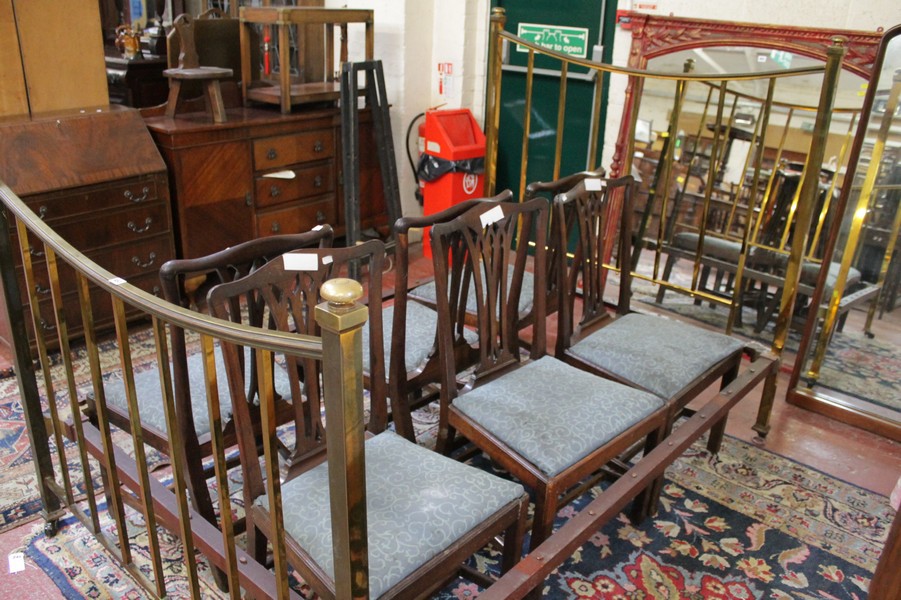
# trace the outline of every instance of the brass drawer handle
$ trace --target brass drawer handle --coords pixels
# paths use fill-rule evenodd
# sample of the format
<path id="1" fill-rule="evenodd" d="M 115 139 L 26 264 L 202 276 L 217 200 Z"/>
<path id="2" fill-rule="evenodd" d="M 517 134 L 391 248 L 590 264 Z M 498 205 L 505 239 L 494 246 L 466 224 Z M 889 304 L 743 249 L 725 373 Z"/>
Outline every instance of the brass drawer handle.
<path id="1" fill-rule="evenodd" d="M 323 183 L 323 179 L 321 175 L 318 175 L 314 177 L 313 182 L 313 186 L 317 188 L 322 187 Z"/>
<path id="2" fill-rule="evenodd" d="M 278 186 L 274 185 L 270 187 L 270 196 L 274 198 L 279 196 L 281 192 L 280 188 Z"/>
<path id="3" fill-rule="evenodd" d="M 317 224 L 324 224 L 326 221 L 326 217 L 325 213 L 321 210 L 317 210 L 316 215 L 316 220 Z"/>
<path id="4" fill-rule="evenodd" d="M 45 288 L 39 283 L 35 285 L 35 293 L 39 295 L 43 295 L 45 296 L 51 293 L 51 289 L 49 288 Z"/>
<path id="5" fill-rule="evenodd" d="M 252 205 L 252 196 L 250 193 L 246 193 L 245 196 L 244 200 L 245 206 L 249 206 L 248 207 Z"/>
<path id="6" fill-rule="evenodd" d="M 40 328 L 44 331 L 56 331 L 56 325 L 47 321 L 46 319 L 40 317 L 39 324 Z"/>
<path id="7" fill-rule="evenodd" d="M 155 263 L 156 257 L 155 252 L 150 252 L 148 256 L 148 261 L 142 263 L 138 256 L 133 256 L 131 260 L 137 266 L 141 268 L 146 268 L 151 266 Z"/>
<path id="8" fill-rule="evenodd" d="M 48 210 L 46 206 L 47 205 L 41 205 L 38 209 L 37 215 L 38 213 L 39 218 L 43 220 L 47 214 Z"/>
<path id="9" fill-rule="evenodd" d="M 149 195 L 150 189 L 146 186 L 142 188 L 142 196 L 138 197 L 133 194 L 131 190 L 125 190 L 123 194 L 125 198 L 135 203 L 139 203 L 147 200 Z"/>
<path id="10" fill-rule="evenodd" d="M 36 258 L 40 258 L 45 256 L 45 253 L 42 251 L 38 251 L 33 248 L 35 247 L 29 246 L 29 253 L 32 257 Z"/>
<path id="11" fill-rule="evenodd" d="M 266 157 L 269 160 L 275 160 L 278 156 L 277 152 L 274 148 L 270 148 L 267 152 Z"/>
<path id="12" fill-rule="evenodd" d="M 271 232 L 274 233 L 279 233 L 280 231 L 280 226 L 278 222 L 273 222 L 271 226 Z"/>
<path id="13" fill-rule="evenodd" d="M 127 222 L 127 228 L 131 231 L 135 233 L 143 233 L 149 230 L 153 221 L 152 217 L 148 216 L 145 220 L 143 226 L 138 226 L 132 221 Z"/>
<path id="14" fill-rule="evenodd" d="M 161 297 L 161 288 L 157 285 L 156 285 L 152 288 L 151 292 L 154 296 L 159 297 Z"/>
<path id="15" fill-rule="evenodd" d="M 324 150 L 324 146 L 321 140 L 317 140 L 314 144 L 313 150 L 317 153 L 321 152 Z"/>

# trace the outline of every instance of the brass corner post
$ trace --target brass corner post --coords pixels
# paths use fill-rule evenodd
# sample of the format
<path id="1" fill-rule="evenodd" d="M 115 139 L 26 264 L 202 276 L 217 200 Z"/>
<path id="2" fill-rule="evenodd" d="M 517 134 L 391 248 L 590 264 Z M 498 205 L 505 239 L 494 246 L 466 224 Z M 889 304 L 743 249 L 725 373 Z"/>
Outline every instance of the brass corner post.
<path id="1" fill-rule="evenodd" d="M 339 278 L 324 282 L 320 292 L 325 301 L 316 307 L 316 319 L 322 330 L 323 360 L 323 379 L 325 400 L 327 451 L 332 525 L 336 598 L 368 598 L 368 548 L 365 475 L 362 355 L 362 328 L 368 317 L 368 309 L 358 302 L 363 294 L 363 287 L 353 279 Z"/>
<path id="2" fill-rule="evenodd" d="M 505 9 L 501 7 L 496 7 L 491 10 L 488 55 L 488 67 L 486 91 L 485 131 L 486 137 L 484 196 L 493 196 L 496 183 L 496 165 L 497 161 L 501 84 L 501 76 L 503 57 L 503 39 L 501 35 L 504 29 L 506 21 Z"/>
<path id="3" fill-rule="evenodd" d="M 836 36 L 828 50 L 825 70 L 810 149 L 799 193 L 799 200 L 789 258 L 786 270 L 780 308 L 776 323 L 772 351 L 779 357 L 784 348 L 792 318 L 794 305 L 797 294 L 802 262 L 805 252 L 819 184 L 819 172 L 824 158 L 827 139 L 842 60 L 845 53 L 844 38 Z"/>

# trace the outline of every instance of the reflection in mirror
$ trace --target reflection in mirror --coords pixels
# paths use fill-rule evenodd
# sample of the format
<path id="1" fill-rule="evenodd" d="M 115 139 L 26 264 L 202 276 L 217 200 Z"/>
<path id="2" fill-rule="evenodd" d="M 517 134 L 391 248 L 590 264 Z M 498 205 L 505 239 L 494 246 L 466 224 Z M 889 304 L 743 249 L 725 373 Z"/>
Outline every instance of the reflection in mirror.
<path id="1" fill-rule="evenodd" d="M 898 308 L 901 264 L 897 245 L 901 223 L 901 110 L 898 103 L 901 90 L 901 26 L 886 32 L 877 61 L 878 69 L 871 80 L 846 179 L 848 183 L 839 202 L 844 208 L 835 232 L 831 263 L 839 266 L 832 281 L 827 280 L 822 291 L 823 315 L 816 327 L 810 326 L 802 348 L 803 358 L 795 367 L 789 400 L 901 440 L 901 368 L 898 339 L 901 332 L 901 312 Z"/>
<path id="2" fill-rule="evenodd" d="M 677 82 L 649 79 L 643 89 L 638 121 L 660 124 L 647 144 L 636 136 L 633 174 L 642 182 L 636 206 L 636 238 L 647 248 L 662 246 L 667 258 L 662 270 L 664 279 L 691 294 L 670 293 L 667 289 L 636 290 L 638 298 L 650 298 L 661 308 L 767 343 L 773 343 L 803 176 L 806 168 L 818 170 L 820 182 L 803 263 L 793 326 L 786 343 L 788 351 L 796 351 L 817 277 L 823 264 L 826 235 L 834 218 L 851 140 L 856 127 L 866 80 L 847 70 L 840 74 L 823 165 L 807 165 L 823 73 L 777 78 L 758 76 L 730 80 L 727 89 L 703 81 L 686 84 L 675 125 L 671 125 Z M 825 62 L 779 49 L 744 46 L 716 46 L 671 52 L 648 60 L 649 71 L 711 75 L 779 73 L 791 69 L 822 67 Z M 656 268 L 649 253 L 640 254 L 633 269 L 648 275 Z M 672 168 L 666 174 L 661 158 L 672 152 Z M 744 255 L 743 280 L 736 282 L 740 261 Z M 704 248 L 699 266 L 695 266 L 699 242 Z M 743 255 L 741 246 L 746 239 L 750 249 Z"/>

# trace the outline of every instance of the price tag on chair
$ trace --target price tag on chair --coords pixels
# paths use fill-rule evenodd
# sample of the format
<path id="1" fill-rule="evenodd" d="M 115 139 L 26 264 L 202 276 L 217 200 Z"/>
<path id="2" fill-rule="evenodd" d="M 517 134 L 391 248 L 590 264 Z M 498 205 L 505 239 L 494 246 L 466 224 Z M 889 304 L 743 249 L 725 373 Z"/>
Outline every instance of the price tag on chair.
<path id="1" fill-rule="evenodd" d="M 285 270 L 292 271 L 313 271 L 318 269 L 318 255 L 306 253 L 288 253 L 283 255 L 284 266 Z"/>
<path id="2" fill-rule="evenodd" d="M 606 182 L 600 179 L 596 178 L 588 178 L 584 180 L 584 186 L 586 191 L 598 191 L 602 190 L 606 186 Z"/>
<path id="3" fill-rule="evenodd" d="M 495 206 L 481 215 L 480 218 L 481 224 L 483 228 L 488 226 L 504 218 L 504 214 L 503 209 L 499 206 Z"/>
<path id="4" fill-rule="evenodd" d="M 25 570 L 25 566 L 24 553 L 19 551 L 10 553 L 8 557 L 9 563 L 9 573 L 14 574 Z"/>

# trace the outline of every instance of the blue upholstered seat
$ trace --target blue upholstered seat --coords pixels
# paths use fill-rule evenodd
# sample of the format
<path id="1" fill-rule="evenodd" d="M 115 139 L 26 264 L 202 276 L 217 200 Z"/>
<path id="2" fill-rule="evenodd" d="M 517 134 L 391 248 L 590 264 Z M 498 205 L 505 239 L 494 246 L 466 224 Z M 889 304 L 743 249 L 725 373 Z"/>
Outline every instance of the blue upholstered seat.
<path id="1" fill-rule="evenodd" d="M 415 302 L 408 302 L 405 325 L 406 332 L 405 349 L 405 364 L 407 373 L 423 367 L 432 352 L 435 340 L 434 333 L 437 329 L 437 312 L 431 308 Z M 383 343 L 386 372 L 390 367 L 390 362 L 392 342 L 392 331 L 390 326 L 394 318 L 394 306 L 383 309 L 383 323 L 390 324 L 383 328 Z M 368 320 L 362 331 L 362 340 L 363 348 L 368 348 L 370 333 Z M 464 330 L 464 338 L 471 344 L 478 342 L 478 336 L 474 331 Z M 363 351 L 363 370 L 368 372 L 370 364 L 370 353 Z"/>
<path id="2" fill-rule="evenodd" d="M 534 298 L 534 275 L 528 271 L 523 271 L 522 290 L 518 305 L 518 313 L 521 318 L 527 315 L 532 309 Z M 412 298 L 419 300 L 433 306 L 437 303 L 437 290 L 434 281 L 412 289 L 408 294 Z M 476 313 L 477 307 L 474 289 L 471 285 L 468 293 L 466 311 L 472 314 Z M 514 268 L 511 264 L 507 271 L 507 284 L 509 285 L 512 280 Z M 485 281 L 484 272 L 481 279 Z"/>
<path id="3" fill-rule="evenodd" d="M 524 492 L 522 486 L 487 473 L 416 445 L 391 432 L 385 432 L 367 440 L 365 447 L 367 514 L 369 550 L 369 581 L 371 598 L 378 597 L 503 507 L 520 498 Z M 282 485 L 285 530 L 332 578 L 334 574 L 327 462 Z M 254 503 L 268 510 L 268 496 L 260 496 Z"/>
<path id="4" fill-rule="evenodd" d="M 162 400 L 159 371 L 154 367 L 134 374 L 135 386 L 141 420 L 145 426 L 150 426 L 164 433 L 168 432 Z M 189 384 L 193 396 L 199 400 L 192 403 L 192 411 L 197 435 L 202 436 L 210 432 L 209 416 L 206 399 L 206 385 L 204 373 L 202 353 L 194 352 L 187 357 Z M 217 344 L 214 348 L 218 387 L 223 421 L 229 419 L 232 412 L 226 369 L 220 347 Z M 104 382 L 104 393 L 108 404 L 127 410 L 127 402 L 124 381 L 117 375 Z M 277 393 L 289 397 L 287 374 L 283 368 L 276 367 L 274 371 L 274 385 Z M 245 364 L 250 365 L 250 350 L 245 349 Z"/>
<path id="5" fill-rule="evenodd" d="M 744 346 L 743 342 L 729 336 L 661 317 L 633 313 L 624 316 L 583 339 L 569 349 L 569 353 L 585 362 L 650 391 L 665 399 L 671 399 L 712 366 L 731 355 L 740 352 Z M 649 350 L 653 350 L 653 359 L 649 359 Z"/>
<path id="6" fill-rule="evenodd" d="M 665 405 L 663 400 L 651 394 L 590 374 L 549 356 L 545 356 L 485 384 L 477 387 L 455 399 L 453 405 L 461 412 L 484 427 L 538 467 L 547 475 L 556 475 Z"/>

